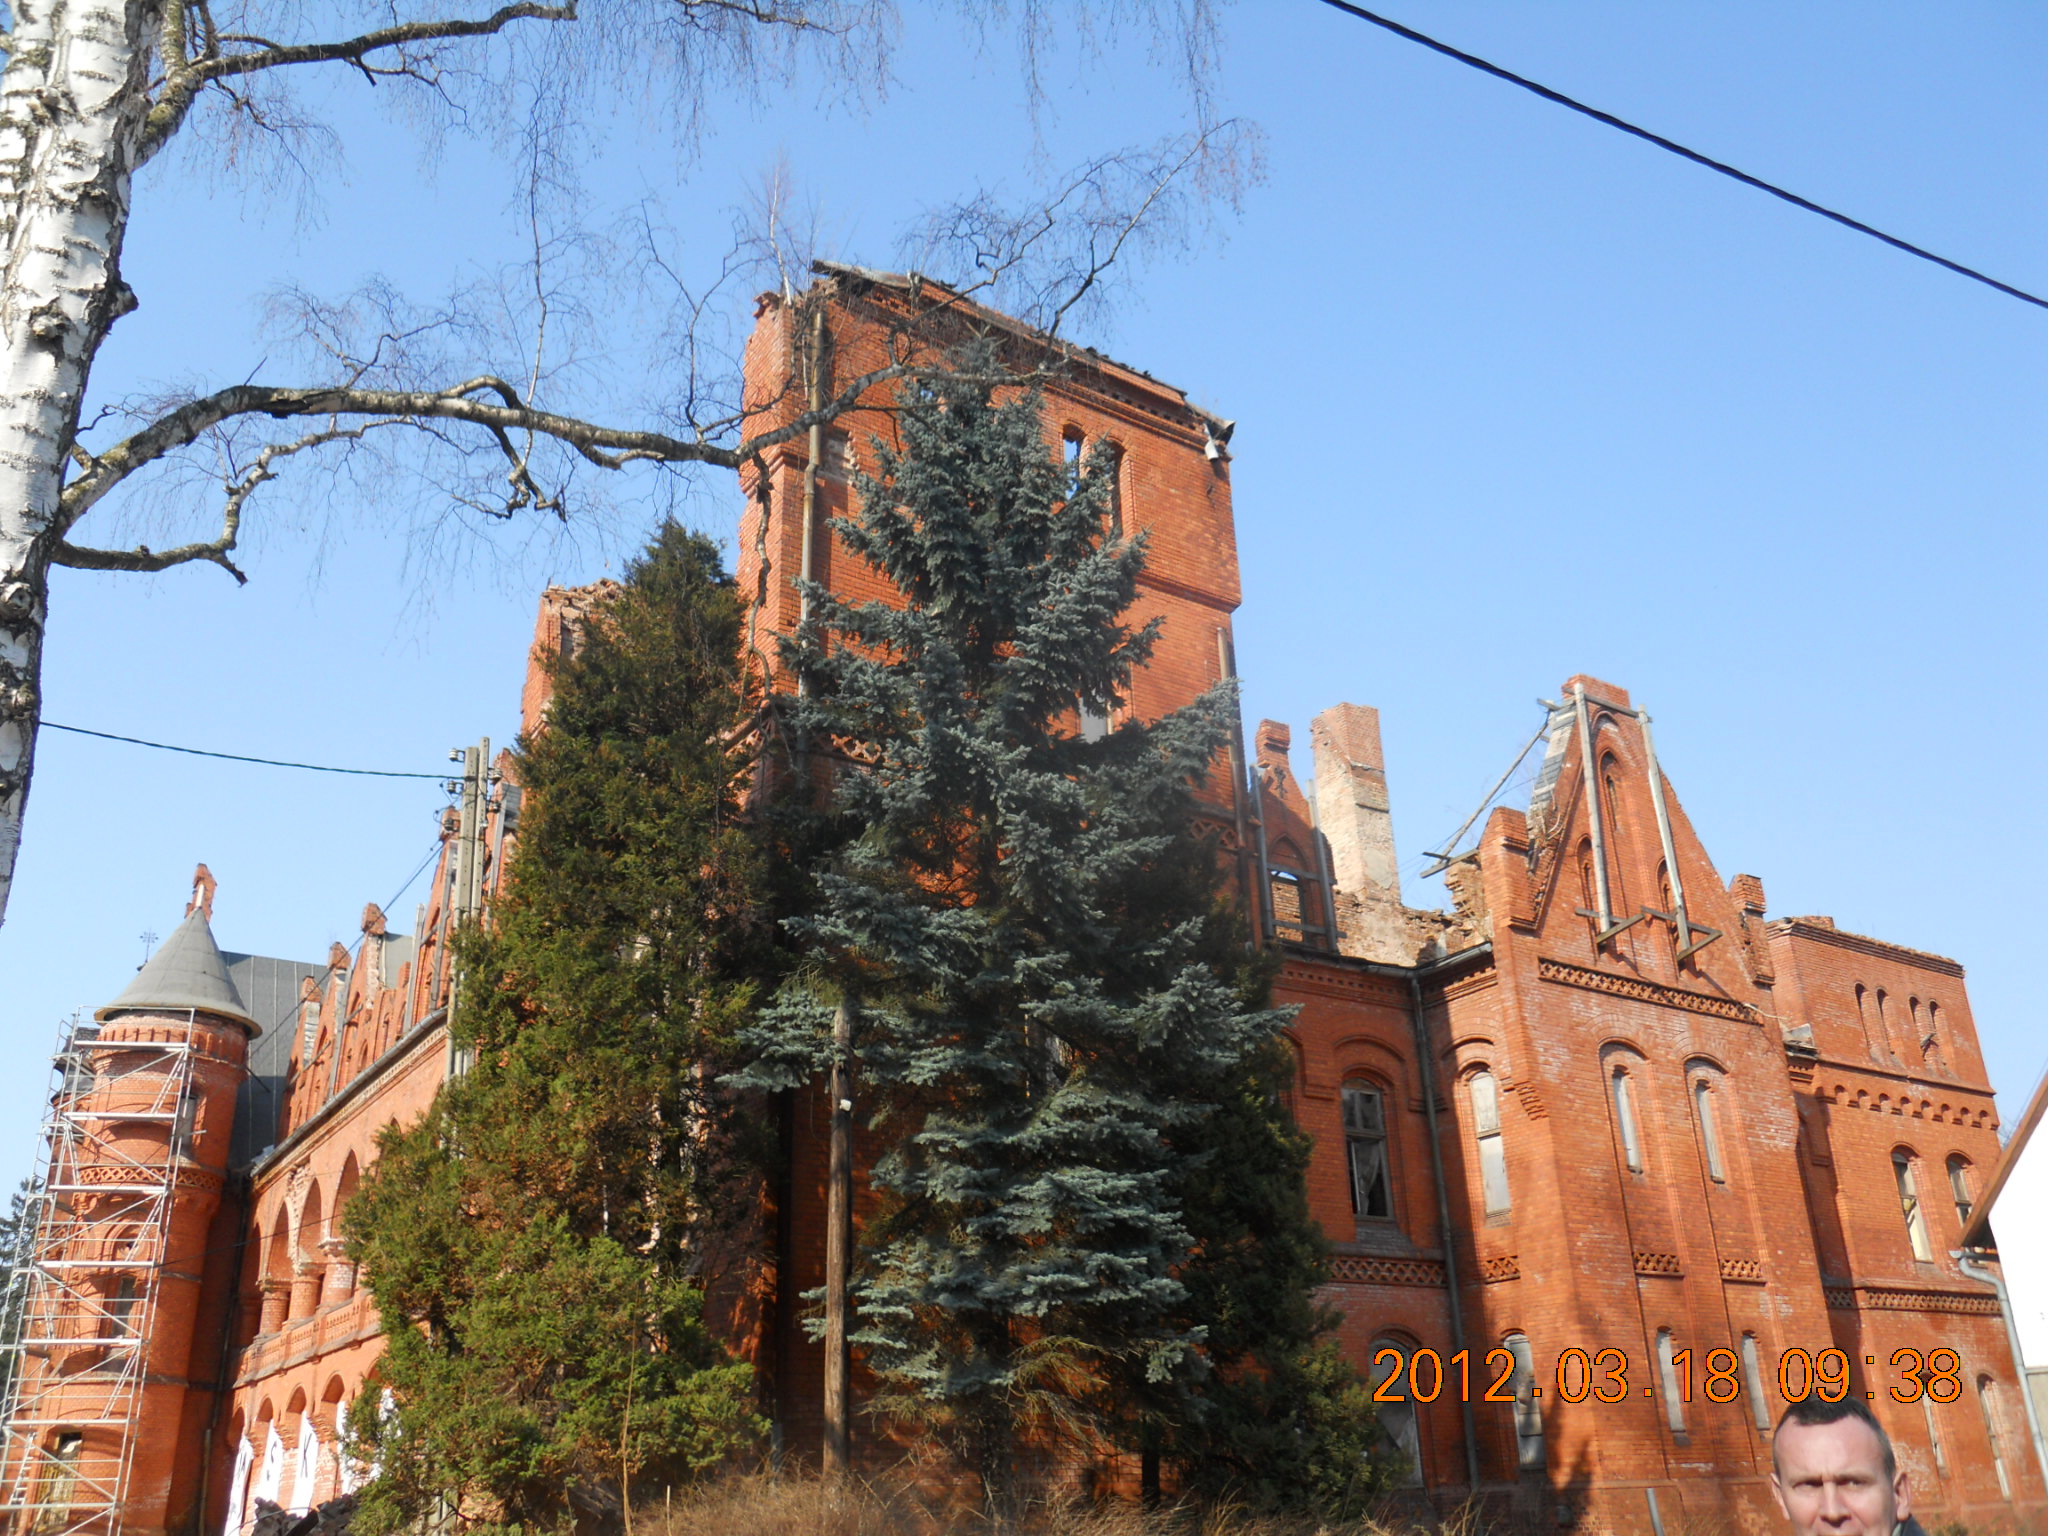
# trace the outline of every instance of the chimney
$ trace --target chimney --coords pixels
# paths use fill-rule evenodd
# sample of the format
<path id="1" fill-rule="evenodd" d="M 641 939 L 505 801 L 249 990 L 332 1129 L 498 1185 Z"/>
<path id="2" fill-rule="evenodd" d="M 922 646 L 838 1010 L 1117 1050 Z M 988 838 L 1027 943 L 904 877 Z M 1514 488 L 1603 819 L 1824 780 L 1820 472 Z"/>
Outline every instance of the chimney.
<path id="1" fill-rule="evenodd" d="M 1315 717 L 1311 729 L 1315 768 L 1316 808 L 1322 832 L 1329 845 L 1336 891 L 1367 903 L 1401 907 L 1401 893 L 1377 709 L 1344 702 Z"/>

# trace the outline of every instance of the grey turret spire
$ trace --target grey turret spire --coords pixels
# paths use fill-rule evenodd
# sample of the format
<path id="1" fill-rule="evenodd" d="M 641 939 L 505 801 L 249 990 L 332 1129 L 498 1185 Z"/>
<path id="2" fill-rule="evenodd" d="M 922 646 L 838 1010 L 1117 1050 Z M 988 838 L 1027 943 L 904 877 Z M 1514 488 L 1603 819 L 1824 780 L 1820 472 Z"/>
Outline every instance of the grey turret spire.
<path id="1" fill-rule="evenodd" d="M 212 935 L 204 907 L 196 907 L 118 998 L 95 1013 L 102 1022 L 121 1012 L 136 1010 L 196 1010 L 237 1021 L 248 1028 L 252 1036 L 261 1033 L 260 1025 L 247 1011 Z"/>

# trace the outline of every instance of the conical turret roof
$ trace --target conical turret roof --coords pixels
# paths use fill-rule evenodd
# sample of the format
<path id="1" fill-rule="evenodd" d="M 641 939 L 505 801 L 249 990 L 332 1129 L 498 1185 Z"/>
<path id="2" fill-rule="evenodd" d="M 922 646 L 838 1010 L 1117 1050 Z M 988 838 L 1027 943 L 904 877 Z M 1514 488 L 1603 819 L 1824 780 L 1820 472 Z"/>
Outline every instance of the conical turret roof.
<path id="1" fill-rule="evenodd" d="M 117 999 L 97 1011 L 95 1017 L 103 1022 L 118 1013 L 133 1010 L 196 1010 L 231 1019 L 246 1026 L 254 1036 L 262 1029 L 247 1011 L 212 935 L 204 909 L 193 910 Z"/>

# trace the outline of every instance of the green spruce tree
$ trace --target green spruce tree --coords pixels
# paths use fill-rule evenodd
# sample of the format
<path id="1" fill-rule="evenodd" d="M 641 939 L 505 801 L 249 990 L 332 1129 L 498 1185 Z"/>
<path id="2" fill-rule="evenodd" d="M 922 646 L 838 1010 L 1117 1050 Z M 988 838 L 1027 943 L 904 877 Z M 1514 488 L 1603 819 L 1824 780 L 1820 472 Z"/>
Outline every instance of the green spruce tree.
<path id="1" fill-rule="evenodd" d="M 1196 792 L 1225 748 L 1235 698 L 1222 688 L 1150 725 L 1131 721 L 1092 741 L 1077 730 L 1077 705 L 1105 715 L 1123 701 L 1159 630 L 1127 623 L 1147 545 L 1111 527 L 1112 463 L 1092 456 L 1075 483 L 1054 456 L 1035 396 L 998 403 L 985 383 L 992 357 L 905 399 L 899 451 L 878 443 L 879 474 L 858 479 L 859 514 L 834 525 L 849 552 L 888 579 L 908 603 L 850 603 L 817 586 L 787 656 L 806 684 L 790 715 L 800 741 L 836 745 L 830 792 L 819 813 L 845 840 L 816 878 L 815 908 L 792 924 L 808 962 L 763 1015 L 747 1080 L 763 1087 L 807 1083 L 830 1062 L 834 1007 L 850 1002 L 864 1111 L 888 1143 L 871 1176 L 883 1203 L 861 1236 L 856 1342 L 883 1388 L 879 1406 L 938 1434 L 979 1478 L 999 1518 L 1016 1509 L 1027 1446 L 1068 1435 L 1097 1448 L 1110 1436 L 1175 1454 L 1194 1445 L 1201 1394 L 1226 1371 L 1259 1371 L 1270 1353 L 1260 1317 L 1220 1314 L 1230 1295 L 1254 1304 L 1256 1288 L 1200 1259 L 1209 1218 L 1287 1228 L 1288 1253 L 1272 1284 L 1289 1293 L 1277 1351 L 1292 1361 L 1319 1327 L 1307 1298 L 1321 1261 L 1300 1195 L 1301 1147 L 1255 1086 L 1285 1015 L 1267 1009 L 1225 898 L 1216 842 L 1198 831 Z M 1261 1142 L 1253 1188 L 1227 1193 L 1232 1140 Z M 1256 1222 L 1243 1208 L 1278 1191 L 1277 1214 Z M 1219 1327 L 1230 1333 L 1227 1361 L 1211 1358 Z"/>
<path id="2" fill-rule="evenodd" d="M 741 605 L 709 542 L 669 525 L 555 668 L 547 728 L 521 744 L 517 772 L 526 803 L 504 896 L 489 927 L 461 935 L 455 1039 L 475 1056 L 415 1127 L 390 1131 L 343 1224 L 382 1314 L 388 1347 L 375 1376 L 396 1397 L 393 1416 L 358 1415 L 359 1452 L 382 1463 L 362 1516 L 371 1531 L 394 1529 L 437 1509 L 501 1526 L 610 1525 L 635 1487 L 682 1483 L 758 1441 L 749 1368 L 731 1357 L 706 1321 L 706 1293 L 728 1261 L 734 1213 L 753 1208 L 749 1154 L 715 1082 L 751 1009 L 770 934 L 758 911 L 760 860 L 738 803 L 744 779 L 734 743 L 751 711 L 739 670 Z"/>

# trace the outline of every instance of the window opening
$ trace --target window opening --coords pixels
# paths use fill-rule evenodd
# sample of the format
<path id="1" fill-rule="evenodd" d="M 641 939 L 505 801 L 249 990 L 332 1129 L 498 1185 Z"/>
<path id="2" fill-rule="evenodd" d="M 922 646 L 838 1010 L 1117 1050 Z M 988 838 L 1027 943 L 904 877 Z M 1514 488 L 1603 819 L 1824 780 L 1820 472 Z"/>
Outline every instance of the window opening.
<path id="1" fill-rule="evenodd" d="M 1716 1182 L 1727 1182 L 1717 1125 L 1713 1086 L 1708 1080 L 1696 1080 L 1694 1091 L 1709 1176 Z"/>
<path id="2" fill-rule="evenodd" d="M 1881 988 L 1875 992 L 1876 1011 L 1879 1029 L 1886 1053 L 1896 1060 L 1899 1055 L 1889 1029 L 1889 1020 L 1887 1004 L 1888 994 Z"/>
<path id="3" fill-rule="evenodd" d="M 1668 1329 L 1660 1329 L 1656 1336 L 1657 1355 L 1668 1424 L 1673 1433 L 1685 1433 L 1686 1421 L 1676 1365 L 1672 1331 Z"/>
<path id="4" fill-rule="evenodd" d="M 1917 1186 L 1917 1178 L 1913 1160 L 1909 1154 L 1902 1151 L 1893 1154 L 1895 1175 L 1902 1211 L 1914 1257 L 1923 1262 L 1932 1261 L 1933 1254 L 1925 1217 Z"/>
<path id="5" fill-rule="evenodd" d="M 1929 1438 L 1937 1472 L 1946 1474 L 1948 1468 L 1944 1441 L 1940 1429 L 1933 1398 L 1923 1390 L 1921 1400 L 1925 1415 Z"/>
<path id="6" fill-rule="evenodd" d="M 1353 1213 L 1363 1219 L 1390 1219 L 1393 1215 L 1387 1153 L 1384 1099 L 1380 1090 L 1365 1083 L 1347 1083 L 1343 1090 L 1343 1115 L 1350 1172 Z"/>
<path id="7" fill-rule="evenodd" d="M 1473 1114 L 1485 1207 L 1487 1215 L 1503 1214 L 1512 1209 L 1501 1128 L 1498 1083 L 1490 1072 L 1480 1071 L 1470 1078 L 1468 1088 Z"/>
<path id="8" fill-rule="evenodd" d="M 1859 1023 L 1865 1041 L 1867 1054 L 1874 1058 L 1877 1054 L 1875 1042 L 1871 1032 L 1867 1002 L 1867 990 L 1863 984 L 1858 983 L 1855 988 L 1855 998 Z"/>
<path id="9" fill-rule="evenodd" d="M 1087 699 L 1080 699 L 1078 703 L 1081 739 L 1086 742 L 1098 742 L 1109 734 L 1111 723 L 1108 711 L 1096 709 Z"/>
<path id="10" fill-rule="evenodd" d="M 70 1510 L 75 1499 L 84 1439 L 83 1432 L 65 1431 L 57 1434 L 52 1442 L 48 1465 L 44 1475 L 40 1502 L 43 1506 L 35 1527 L 38 1532 L 61 1531 L 70 1523 Z"/>
<path id="11" fill-rule="evenodd" d="M 1405 1463 L 1397 1476 L 1397 1487 L 1419 1487 L 1423 1485 L 1418 1417 L 1415 1406 L 1409 1397 L 1406 1376 L 1408 1352 L 1393 1339 L 1381 1338 L 1372 1343 L 1371 1387 L 1376 1395 L 1376 1414 L 1383 1433 Z M 1377 1400 L 1380 1394 L 1391 1400 Z"/>
<path id="12" fill-rule="evenodd" d="M 1078 428 L 1067 428 L 1063 434 L 1063 460 L 1066 471 L 1069 495 L 1080 485 L 1085 443 L 1085 438 Z"/>
<path id="13" fill-rule="evenodd" d="M 1768 1431 L 1771 1426 L 1771 1415 L 1760 1368 L 1757 1343 L 1754 1335 L 1745 1333 L 1741 1342 L 1741 1357 L 1747 1394 L 1754 1422 L 1759 1431 Z"/>
<path id="14" fill-rule="evenodd" d="M 1644 1164 L 1633 1104 L 1632 1078 L 1624 1068 L 1616 1068 L 1612 1075 L 1613 1101 L 1627 1166 L 1631 1172 L 1643 1172 Z"/>
<path id="15" fill-rule="evenodd" d="M 1998 1407 L 1994 1395 L 1994 1385 L 1989 1375 L 1980 1376 L 1977 1385 L 1979 1401 L 1985 1424 L 1989 1449 L 1999 1488 L 2001 1498 L 2009 1500 L 2012 1496 L 2000 1432 Z"/>
<path id="16" fill-rule="evenodd" d="M 1955 1203 L 1960 1227 L 1967 1228 L 1974 1207 L 1968 1180 L 1969 1161 L 1958 1153 L 1947 1160 L 1947 1169 L 1952 1193 Z"/>
<path id="17" fill-rule="evenodd" d="M 1514 1394 L 1513 1414 L 1517 1439 L 1517 1466 L 1523 1470 L 1542 1470 L 1546 1465 L 1546 1443 L 1541 1408 L 1534 1396 L 1535 1375 L 1532 1345 L 1525 1335 L 1515 1332 L 1502 1341 L 1514 1360 L 1511 1388 Z"/>

